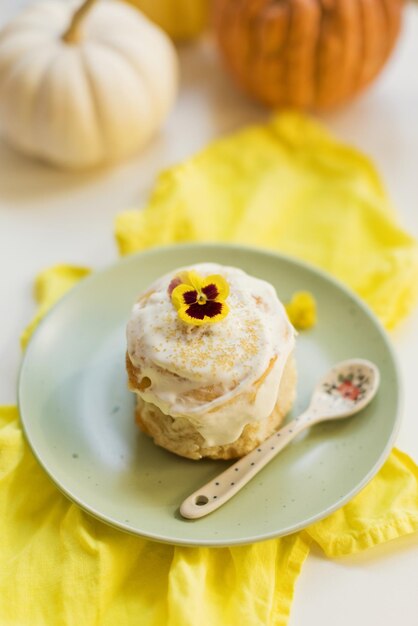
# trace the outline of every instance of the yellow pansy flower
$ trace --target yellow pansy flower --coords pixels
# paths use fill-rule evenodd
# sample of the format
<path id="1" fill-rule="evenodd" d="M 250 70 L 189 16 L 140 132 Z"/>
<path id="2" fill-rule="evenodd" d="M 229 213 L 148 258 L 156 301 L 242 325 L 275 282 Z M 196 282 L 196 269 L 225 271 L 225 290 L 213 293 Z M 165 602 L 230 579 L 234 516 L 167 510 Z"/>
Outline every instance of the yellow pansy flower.
<path id="1" fill-rule="evenodd" d="M 225 318 L 229 311 L 229 308 L 225 301 L 229 294 L 229 286 L 226 280 L 220 275 L 212 275 L 205 277 L 201 277 L 194 271 L 183 272 L 172 280 L 169 287 L 169 293 L 171 296 L 172 302 L 177 311 L 179 318 L 186 323 L 197 326 L 205 324 L 212 324 L 220 321 Z"/>
<path id="2" fill-rule="evenodd" d="M 289 319 L 294 327 L 299 330 L 307 330 L 311 328 L 316 324 L 317 318 L 316 302 L 312 294 L 307 291 L 300 291 L 294 293 L 290 301 L 285 306 Z"/>

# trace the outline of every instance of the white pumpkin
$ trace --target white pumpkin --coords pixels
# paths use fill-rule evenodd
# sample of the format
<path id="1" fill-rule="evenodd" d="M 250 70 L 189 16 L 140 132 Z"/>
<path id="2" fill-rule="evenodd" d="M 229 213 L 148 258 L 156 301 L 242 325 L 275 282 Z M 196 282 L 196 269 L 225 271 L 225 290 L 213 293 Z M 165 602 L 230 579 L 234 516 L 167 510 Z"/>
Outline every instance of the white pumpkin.
<path id="1" fill-rule="evenodd" d="M 166 35 L 137 10 L 117 0 L 88 0 L 78 9 L 80 2 L 48 0 L 30 6 L 0 33 L 0 132 L 8 142 L 24 153 L 38 157 L 63 167 L 82 168 L 118 160 L 136 151 L 148 141 L 165 119 L 174 101 L 177 87 L 177 58 L 174 47 Z"/>

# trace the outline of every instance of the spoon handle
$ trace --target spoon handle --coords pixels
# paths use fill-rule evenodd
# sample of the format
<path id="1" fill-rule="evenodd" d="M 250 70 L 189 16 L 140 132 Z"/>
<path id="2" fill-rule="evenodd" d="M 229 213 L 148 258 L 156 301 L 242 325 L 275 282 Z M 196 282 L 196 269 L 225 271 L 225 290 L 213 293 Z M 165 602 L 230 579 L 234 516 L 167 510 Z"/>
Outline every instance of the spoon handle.
<path id="1" fill-rule="evenodd" d="M 230 499 L 245 485 L 286 446 L 290 443 L 297 434 L 312 424 L 311 417 L 308 411 L 298 417 L 273 434 L 250 453 L 240 459 L 223 472 L 186 498 L 181 505 L 180 512 L 183 517 L 190 519 L 195 519 L 203 517 L 219 508 Z"/>

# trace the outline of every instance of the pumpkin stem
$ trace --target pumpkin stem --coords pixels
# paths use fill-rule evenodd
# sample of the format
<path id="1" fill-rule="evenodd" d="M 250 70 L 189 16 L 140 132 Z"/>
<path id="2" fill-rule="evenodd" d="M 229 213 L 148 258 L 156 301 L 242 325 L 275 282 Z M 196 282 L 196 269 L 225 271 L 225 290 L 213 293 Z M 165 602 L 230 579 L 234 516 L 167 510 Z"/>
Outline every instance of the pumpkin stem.
<path id="1" fill-rule="evenodd" d="M 97 0 L 84 0 L 80 6 L 76 11 L 73 16 L 71 21 L 66 31 L 62 34 L 62 39 L 65 43 L 72 44 L 76 43 L 80 40 L 81 36 L 81 27 L 83 20 L 94 4 Z"/>

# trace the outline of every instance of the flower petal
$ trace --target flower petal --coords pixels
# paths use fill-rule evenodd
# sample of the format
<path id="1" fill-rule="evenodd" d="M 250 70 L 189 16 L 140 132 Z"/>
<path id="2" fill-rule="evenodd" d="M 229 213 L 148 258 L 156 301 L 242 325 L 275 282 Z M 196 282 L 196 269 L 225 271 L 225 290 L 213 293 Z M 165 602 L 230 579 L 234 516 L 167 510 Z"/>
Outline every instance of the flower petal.
<path id="1" fill-rule="evenodd" d="M 205 317 L 212 318 L 221 313 L 223 304 L 220 302 L 211 301 L 207 300 L 205 304 L 191 304 L 187 310 L 187 314 L 194 318 L 199 319 L 204 319 Z"/>
<path id="2" fill-rule="evenodd" d="M 194 270 L 190 270 L 187 274 L 187 282 L 191 285 L 199 292 L 201 291 L 202 285 L 203 282 L 201 277 Z"/>
<path id="3" fill-rule="evenodd" d="M 179 308 L 177 312 L 178 313 L 178 317 L 184 322 L 190 325 L 200 326 L 206 323 L 206 319 L 198 319 L 191 316 L 190 316 L 188 312 L 187 312 L 190 307 L 188 306 L 184 306 L 180 308 Z M 195 305 L 198 306 L 200 305 Z"/>
<path id="4" fill-rule="evenodd" d="M 204 322 L 209 324 L 216 323 L 222 320 L 227 316 L 229 312 L 229 308 L 227 304 L 224 302 L 217 302 L 219 301 L 215 302 L 221 304 L 221 308 L 218 313 L 217 313 L 211 317 L 206 316 L 204 319 Z"/>
<path id="5" fill-rule="evenodd" d="M 202 292 L 206 297 L 209 300 L 214 300 L 219 296 L 219 292 L 217 287 L 215 283 L 211 283 L 201 288 Z"/>
<path id="6" fill-rule="evenodd" d="M 211 275 L 203 278 L 201 289 L 208 299 L 212 299 L 224 300 L 228 297 L 229 293 L 229 286 L 226 280 L 220 275 Z M 217 294 L 214 299 L 212 295 L 208 295 L 205 290 L 210 289 L 210 293 L 212 293 L 212 286 L 216 286 Z"/>
<path id="7" fill-rule="evenodd" d="M 202 320 L 206 317 L 205 316 L 204 306 L 201 305 L 197 303 L 193 304 L 191 304 L 186 310 L 187 315 L 195 320 Z"/>
<path id="8" fill-rule="evenodd" d="M 193 303 L 197 301 L 198 294 L 196 290 L 191 289 L 190 285 L 182 284 L 176 286 L 172 292 L 171 296 L 173 304 L 177 310 L 186 305 L 188 306 Z"/>
<path id="9" fill-rule="evenodd" d="M 195 304 L 188 306 L 183 306 L 178 309 L 178 315 L 181 320 L 191 325 L 200 326 L 206 324 L 210 324 L 218 322 L 225 318 L 229 311 L 229 307 L 226 303 L 210 301 L 203 305 Z M 204 310 L 206 305 L 217 305 L 215 307 L 211 307 L 210 316 L 204 314 Z"/>
<path id="10" fill-rule="evenodd" d="M 193 305 L 198 299 L 199 295 L 197 291 L 195 290 L 190 290 L 190 286 L 188 291 L 186 291 L 183 295 L 184 303 L 188 305 Z"/>
<path id="11" fill-rule="evenodd" d="M 178 285 L 182 284 L 183 281 L 182 280 L 179 276 L 175 276 L 170 282 L 167 291 L 170 297 L 171 297 L 172 293 L 174 290 Z"/>

